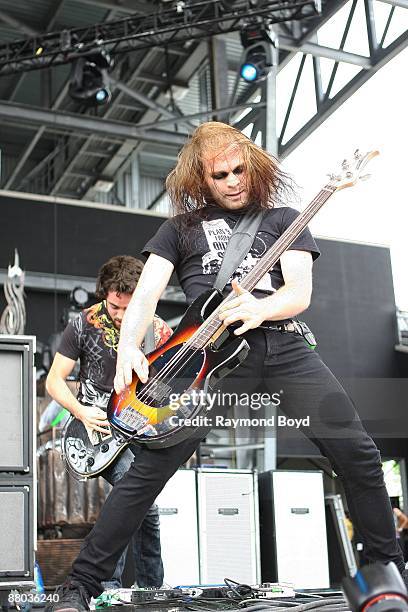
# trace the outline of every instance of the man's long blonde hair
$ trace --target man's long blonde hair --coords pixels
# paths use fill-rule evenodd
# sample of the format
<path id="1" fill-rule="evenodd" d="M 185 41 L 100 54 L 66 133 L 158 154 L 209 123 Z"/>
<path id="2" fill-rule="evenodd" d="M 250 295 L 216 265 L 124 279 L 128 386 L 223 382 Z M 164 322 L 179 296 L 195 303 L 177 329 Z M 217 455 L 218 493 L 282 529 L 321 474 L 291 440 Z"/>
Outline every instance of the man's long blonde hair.
<path id="1" fill-rule="evenodd" d="M 166 185 L 173 207 L 175 214 L 196 211 L 212 203 L 210 194 L 205 182 L 204 157 L 208 159 L 215 158 L 221 152 L 238 146 L 244 162 L 246 178 L 246 188 L 249 194 L 249 206 L 257 208 L 270 208 L 279 203 L 283 203 L 283 197 L 287 192 L 292 190 L 291 180 L 279 167 L 278 163 L 274 156 L 266 152 L 234 127 L 223 123 L 214 121 L 201 124 L 193 133 L 190 139 L 183 147 L 179 154 L 177 164 L 167 177 Z"/>

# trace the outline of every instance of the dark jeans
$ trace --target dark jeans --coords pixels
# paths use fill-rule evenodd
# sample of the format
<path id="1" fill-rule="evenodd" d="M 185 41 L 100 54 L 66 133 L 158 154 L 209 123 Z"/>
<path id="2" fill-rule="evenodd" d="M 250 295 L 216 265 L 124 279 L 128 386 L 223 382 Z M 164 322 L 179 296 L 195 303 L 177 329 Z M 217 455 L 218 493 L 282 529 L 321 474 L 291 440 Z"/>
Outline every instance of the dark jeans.
<path id="1" fill-rule="evenodd" d="M 153 504 L 149 509 L 139 528 L 133 535 L 130 542 L 135 566 L 135 582 L 140 587 L 161 587 L 164 575 L 161 556 L 160 533 L 160 523 L 157 504 Z M 122 452 L 116 460 L 104 470 L 103 477 L 113 486 L 117 484 L 129 469 L 134 459 L 138 457 L 141 447 L 133 447 L 133 452 L 128 448 Z M 112 578 L 103 581 L 102 586 L 106 589 L 117 589 L 122 587 L 122 575 L 125 565 L 128 547 L 127 545 L 116 565 Z"/>
<path id="2" fill-rule="evenodd" d="M 369 561 L 394 561 L 401 572 L 404 567 L 402 556 L 396 541 L 393 517 L 388 495 L 385 488 L 379 453 L 375 445 L 362 426 L 352 403 L 339 383 L 317 354 L 308 347 L 300 336 L 258 329 L 245 334 L 252 348 L 247 359 L 222 385 L 225 393 L 252 393 L 255 389 L 280 394 L 282 412 L 292 418 L 310 418 L 303 431 L 329 460 L 344 485 L 351 519 L 361 535 Z M 84 585 L 94 597 L 101 592 L 101 582 L 111 576 L 115 564 L 134 531 L 138 528 L 155 498 L 180 465 L 189 458 L 209 428 L 194 433 L 192 438 L 171 448 L 154 450 L 142 445 L 138 457 L 107 499 L 100 516 L 73 566 L 72 577 Z M 217 409 L 220 414 L 225 410 L 225 406 Z"/>

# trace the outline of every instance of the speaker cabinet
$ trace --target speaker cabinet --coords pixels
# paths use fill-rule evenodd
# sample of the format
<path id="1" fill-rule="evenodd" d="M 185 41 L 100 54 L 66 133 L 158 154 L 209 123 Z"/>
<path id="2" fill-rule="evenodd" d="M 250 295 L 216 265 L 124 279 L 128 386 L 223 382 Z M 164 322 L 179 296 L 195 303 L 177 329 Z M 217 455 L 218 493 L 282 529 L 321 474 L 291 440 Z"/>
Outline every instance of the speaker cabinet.
<path id="1" fill-rule="evenodd" d="M 191 470 L 180 469 L 168 482 L 156 500 L 159 507 L 162 553 L 164 568 L 164 581 L 172 586 L 223 583 L 224 578 L 231 578 L 239 582 L 250 584 L 258 583 L 260 578 L 260 563 L 257 482 L 256 475 L 250 471 L 205 469 Z"/>
<path id="2" fill-rule="evenodd" d="M 199 583 L 199 563 L 197 517 L 196 474 L 194 470 L 187 470 L 179 469 L 168 482 L 156 500 L 159 508 L 162 557 L 164 568 L 164 582 L 173 586 Z"/>
<path id="3" fill-rule="evenodd" d="M 33 492 L 31 484 L 19 485 L 10 481 L 9 485 L 1 483 L 0 488 L 0 575 L 1 579 L 15 579 L 21 577 L 29 577 L 32 571 L 33 513 Z"/>
<path id="4" fill-rule="evenodd" d="M 326 588 L 330 587 L 325 514 L 325 505 L 322 474 L 320 471 L 283 471 L 278 470 L 262 473 L 259 478 L 262 580 L 266 582 L 289 582 L 299 589 L 309 589 Z"/>
<path id="5" fill-rule="evenodd" d="M 33 390 L 32 365 L 29 344 L 14 341 L 16 337 L 0 336 L 0 404 L 2 408 L 0 435 L 0 471 L 11 472 L 30 472 L 30 438 L 32 434 L 32 402 Z"/>
<path id="6" fill-rule="evenodd" d="M 34 362 L 35 344 L 35 337 L 0 335 L 0 404 L 2 408 L 0 433 L 0 589 L 33 585 L 34 571 L 34 553 L 36 541 L 36 475 L 35 452 L 35 392 L 34 388 L 35 376 Z"/>
<path id="7" fill-rule="evenodd" d="M 238 582 L 252 585 L 259 583 L 260 573 L 258 501 L 257 477 L 252 471 L 236 470 L 198 469 L 197 477 L 200 566 L 200 584 L 212 584 L 223 583 L 225 578 L 230 578 Z"/>

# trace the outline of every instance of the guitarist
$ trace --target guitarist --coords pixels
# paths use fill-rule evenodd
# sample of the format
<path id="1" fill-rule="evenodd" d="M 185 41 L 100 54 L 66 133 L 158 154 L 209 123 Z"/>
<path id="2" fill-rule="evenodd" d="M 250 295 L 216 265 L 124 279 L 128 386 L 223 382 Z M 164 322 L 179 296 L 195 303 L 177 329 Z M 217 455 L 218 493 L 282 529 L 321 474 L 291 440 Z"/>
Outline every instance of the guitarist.
<path id="1" fill-rule="evenodd" d="M 99 302 L 81 312 L 75 320 L 69 323 L 64 332 L 46 382 L 47 390 L 53 399 L 70 411 L 74 417 L 81 420 L 92 436 L 92 431 L 109 434 L 109 424 L 106 418 L 106 409 L 113 383 L 116 365 L 117 348 L 122 320 L 143 268 L 141 261 L 129 256 L 117 256 L 104 263 L 98 273 L 96 291 Z M 134 535 L 133 544 L 137 585 L 141 587 L 160 587 L 163 580 L 163 567 L 161 558 L 158 507 L 153 504 L 148 511 L 139 529 Z M 127 447 L 101 474 L 110 484 L 115 485 L 127 471 L 137 455 L 138 448 L 134 446 L 135 454 Z M 154 322 L 155 343 L 158 347 L 173 333 L 165 322 L 155 315 Z M 104 583 L 104 588 L 120 588 L 126 554 L 126 550 L 122 555 L 111 578 Z M 72 394 L 65 381 L 75 365 L 78 358 L 80 362 L 79 385 L 77 397 Z"/>
<path id="2" fill-rule="evenodd" d="M 400 572 L 404 573 L 404 562 L 396 540 L 392 512 L 384 482 L 379 453 L 372 440 L 365 431 L 350 399 L 320 357 L 305 341 L 293 319 L 310 305 L 312 286 L 312 262 L 320 254 L 309 231 L 305 230 L 281 257 L 279 264 L 267 272 L 252 295 L 241 288 L 239 279 L 280 236 L 298 214 L 283 203 L 291 186 L 275 159 L 234 128 L 222 123 L 208 122 L 199 126 L 180 153 L 177 165 L 168 177 L 167 186 L 177 216 L 164 222 L 158 232 L 147 244 L 144 251 L 148 259 L 136 291 L 129 305 L 123 324 L 119 346 L 115 388 L 118 394 L 131 382 L 133 369 L 143 383 L 148 377 L 148 363 L 138 346 L 155 311 L 156 305 L 174 269 L 189 301 L 213 285 L 228 237 L 239 216 L 248 210 L 261 209 L 265 212 L 251 251 L 231 282 L 236 297 L 225 305 L 220 317 L 224 324 L 233 325 L 234 335 L 244 334 L 251 350 L 247 359 L 223 383 L 223 390 L 250 392 L 261 385 L 271 394 L 282 389 L 281 408 L 288 417 L 296 419 L 310 418 L 304 432 L 330 460 L 345 489 L 351 518 L 362 536 L 369 561 L 395 562 Z M 58 610 L 87 610 L 89 598 L 101 593 L 101 581 L 107 578 L 133 530 L 137 528 L 154 499 L 177 469 L 193 452 L 199 443 L 199 436 L 192 437 L 173 446 L 155 449 L 143 445 L 139 461 L 134 463 L 109 497 L 85 547 L 75 561 L 69 578 L 59 591 L 60 601 L 54 607 Z"/>

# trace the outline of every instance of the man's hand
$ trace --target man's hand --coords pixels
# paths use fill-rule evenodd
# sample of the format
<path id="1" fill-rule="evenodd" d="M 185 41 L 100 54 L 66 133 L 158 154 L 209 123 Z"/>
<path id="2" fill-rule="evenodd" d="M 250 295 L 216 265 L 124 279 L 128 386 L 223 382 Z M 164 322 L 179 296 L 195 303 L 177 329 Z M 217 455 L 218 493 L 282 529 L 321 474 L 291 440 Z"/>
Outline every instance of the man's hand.
<path id="1" fill-rule="evenodd" d="M 106 418 L 106 413 L 101 409 L 95 406 L 85 406 L 81 405 L 75 412 L 74 416 L 82 422 L 86 428 L 97 431 L 103 434 L 110 434 L 110 428 L 109 423 Z"/>
<path id="2" fill-rule="evenodd" d="M 263 299 L 258 299 L 240 286 L 237 280 L 232 280 L 232 287 L 237 297 L 234 298 L 222 307 L 219 312 L 219 319 L 227 326 L 237 321 L 242 321 L 243 325 L 233 331 L 235 335 L 240 335 L 249 330 L 258 327 L 267 317 L 267 307 Z"/>
<path id="3" fill-rule="evenodd" d="M 117 394 L 119 394 L 123 391 L 125 387 L 131 384 L 134 370 L 142 383 L 147 382 L 148 376 L 148 362 L 142 351 L 136 347 L 125 347 L 118 358 L 114 383 L 114 387 Z"/>

